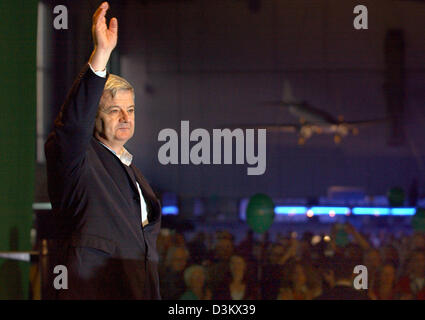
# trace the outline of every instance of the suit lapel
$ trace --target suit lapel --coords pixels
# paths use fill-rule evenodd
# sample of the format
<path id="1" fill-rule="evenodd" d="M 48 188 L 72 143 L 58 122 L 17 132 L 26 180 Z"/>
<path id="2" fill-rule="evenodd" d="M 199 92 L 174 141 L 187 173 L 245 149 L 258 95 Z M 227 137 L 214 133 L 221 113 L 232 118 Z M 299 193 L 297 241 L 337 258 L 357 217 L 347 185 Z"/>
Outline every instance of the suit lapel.
<path id="1" fill-rule="evenodd" d="M 92 145 L 97 153 L 99 158 L 109 175 L 111 175 L 113 180 L 115 184 L 120 190 L 123 195 L 127 193 L 122 189 L 125 184 L 127 184 L 130 182 L 131 187 L 136 194 L 138 194 L 138 190 L 134 178 L 131 177 L 125 167 L 126 167 L 112 152 L 108 150 L 103 146 L 94 138 L 92 140 Z M 126 174 L 125 175 L 121 174 L 123 169 Z"/>
<path id="2" fill-rule="evenodd" d="M 103 146 L 94 138 L 92 138 L 92 144 L 99 156 L 105 168 L 113 177 L 113 180 L 124 195 L 122 188 L 120 187 L 122 183 L 128 183 L 129 180 L 132 188 L 135 193 L 138 194 L 137 182 L 138 183 L 147 206 L 149 222 L 153 222 L 159 217 L 160 205 L 158 200 L 148 183 L 139 170 L 132 164 L 129 166 L 124 165 L 117 156 Z M 119 173 L 122 168 L 125 172 L 126 176 Z M 113 157 L 112 161 L 106 157 Z M 117 171 L 117 167 L 122 166 Z"/>

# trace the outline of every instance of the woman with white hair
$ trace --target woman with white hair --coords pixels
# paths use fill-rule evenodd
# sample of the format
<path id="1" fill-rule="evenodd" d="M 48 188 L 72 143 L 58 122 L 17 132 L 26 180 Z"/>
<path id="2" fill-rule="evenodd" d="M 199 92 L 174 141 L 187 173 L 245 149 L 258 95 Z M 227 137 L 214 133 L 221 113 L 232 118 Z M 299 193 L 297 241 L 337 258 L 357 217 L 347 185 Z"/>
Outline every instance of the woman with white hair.
<path id="1" fill-rule="evenodd" d="M 211 300 L 211 291 L 205 287 L 205 283 L 206 273 L 204 268 L 200 265 L 195 264 L 187 268 L 184 273 L 184 278 L 187 289 L 185 293 L 180 297 L 180 300 Z"/>

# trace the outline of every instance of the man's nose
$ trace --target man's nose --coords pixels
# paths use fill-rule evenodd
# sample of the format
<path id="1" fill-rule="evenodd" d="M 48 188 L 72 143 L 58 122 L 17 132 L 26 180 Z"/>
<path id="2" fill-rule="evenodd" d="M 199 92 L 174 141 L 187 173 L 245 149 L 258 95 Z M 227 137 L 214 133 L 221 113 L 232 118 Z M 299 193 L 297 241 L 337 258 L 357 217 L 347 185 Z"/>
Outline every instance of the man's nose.
<path id="1" fill-rule="evenodd" d="M 129 116 L 127 111 L 123 110 L 121 113 L 120 121 L 124 122 L 128 122 Z"/>

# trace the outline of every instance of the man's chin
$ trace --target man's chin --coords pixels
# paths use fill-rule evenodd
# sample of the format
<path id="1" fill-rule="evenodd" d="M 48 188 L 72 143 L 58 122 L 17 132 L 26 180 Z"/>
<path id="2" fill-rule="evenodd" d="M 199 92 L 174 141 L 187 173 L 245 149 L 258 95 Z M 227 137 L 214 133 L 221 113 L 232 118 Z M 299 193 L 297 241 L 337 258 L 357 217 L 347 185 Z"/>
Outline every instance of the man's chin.
<path id="1" fill-rule="evenodd" d="M 133 134 L 130 131 L 126 132 L 123 130 L 121 130 L 125 132 L 117 133 L 115 137 L 116 137 L 117 140 L 121 141 L 125 141 L 125 142 L 131 138 L 132 138 Z"/>

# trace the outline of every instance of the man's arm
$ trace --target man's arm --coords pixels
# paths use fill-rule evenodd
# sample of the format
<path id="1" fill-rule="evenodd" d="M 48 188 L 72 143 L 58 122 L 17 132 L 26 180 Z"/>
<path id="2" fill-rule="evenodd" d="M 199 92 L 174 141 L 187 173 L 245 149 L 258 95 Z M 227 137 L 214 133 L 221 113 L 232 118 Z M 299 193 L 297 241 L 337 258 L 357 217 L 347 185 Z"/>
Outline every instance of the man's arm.
<path id="1" fill-rule="evenodd" d="M 48 161 L 60 162 L 63 169 L 73 169 L 82 158 L 88 146 L 93 133 L 95 119 L 100 99 L 107 79 L 98 76 L 92 71 L 101 71 L 105 70 L 110 56 L 117 43 L 118 23 L 116 18 L 111 19 L 110 25 L 108 30 L 105 16 L 109 6 L 105 1 L 96 11 L 93 16 L 92 29 L 94 48 L 89 61 L 89 65 L 86 64 L 74 83 L 61 109 L 60 113 L 55 122 L 54 130 L 46 143 L 46 157 Z"/>

